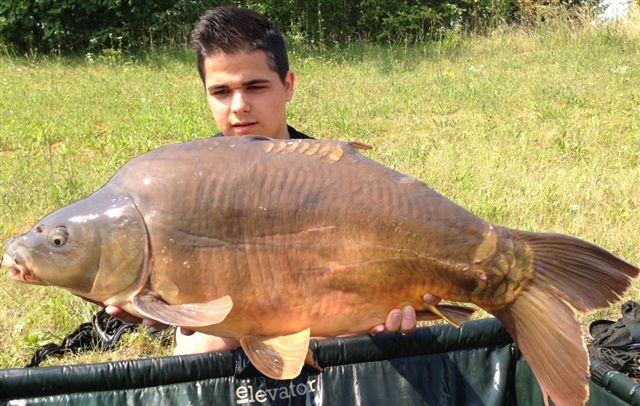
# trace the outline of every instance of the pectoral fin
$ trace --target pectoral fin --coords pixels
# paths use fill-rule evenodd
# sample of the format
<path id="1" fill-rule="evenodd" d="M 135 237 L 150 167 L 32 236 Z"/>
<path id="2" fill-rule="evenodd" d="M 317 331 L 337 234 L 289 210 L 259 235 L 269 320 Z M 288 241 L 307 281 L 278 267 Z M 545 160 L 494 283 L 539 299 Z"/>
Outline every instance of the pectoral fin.
<path id="1" fill-rule="evenodd" d="M 443 319 L 455 327 L 459 327 L 463 322 L 468 320 L 471 315 L 475 312 L 475 309 L 467 307 L 444 304 L 437 305 L 426 305 L 427 311 L 417 311 L 416 314 L 418 320 L 426 321 L 430 320 Z"/>
<path id="2" fill-rule="evenodd" d="M 292 379 L 299 375 L 303 367 L 308 351 L 310 336 L 310 329 L 308 328 L 297 333 L 285 336 L 245 336 L 240 339 L 240 343 L 244 351 L 252 363 L 260 372 L 269 377 L 275 379 Z"/>
<path id="3" fill-rule="evenodd" d="M 135 310 L 146 317 L 166 324 L 187 327 L 197 327 L 210 325 L 219 323 L 224 320 L 231 310 L 233 305 L 231 298 L 228 295 L 205 303 L 193 303 L 177 305 L 170 305 L 160 298 L 146 291 L 135 296 L 132 301 L 132 305 Z"/>

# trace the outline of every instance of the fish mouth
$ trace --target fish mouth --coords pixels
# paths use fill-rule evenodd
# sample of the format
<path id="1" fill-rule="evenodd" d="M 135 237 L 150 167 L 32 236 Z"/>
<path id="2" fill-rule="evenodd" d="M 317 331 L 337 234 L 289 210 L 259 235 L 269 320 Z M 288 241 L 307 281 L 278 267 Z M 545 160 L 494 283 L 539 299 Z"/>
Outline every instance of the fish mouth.
<path id="1" fill-rule="evenodd" d="M 9 275 L 13 280 L 24 283 L 34 283 L 39 284 L 41 283 L 36 276 L 33 271 L 25 264 L 23 259 L 19 256 L 13 257 L 5 253 L 2 258 L 0 265 L 4 267 L 8 268 Z"/>

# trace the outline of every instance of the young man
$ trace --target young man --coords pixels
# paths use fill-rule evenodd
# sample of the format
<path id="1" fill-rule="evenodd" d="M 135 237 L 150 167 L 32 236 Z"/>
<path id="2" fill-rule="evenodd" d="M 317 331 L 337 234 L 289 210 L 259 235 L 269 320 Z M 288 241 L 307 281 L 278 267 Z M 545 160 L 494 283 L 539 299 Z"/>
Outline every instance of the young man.
<path id="1" fill-rule="evenodd" d="M 292 99 L 294 93 L 295 75 L 289 68 L 285 45 L 282 37 L 275 27 L 260 14 L 247 10 L 228 7 L 211 10 L 199 21 L 194 32 L 193 41 L 196 51 L 198 69 L 203 82 L 209 107 L 223 136 L 263 135 L 275 138 L 306 137 L 286 125 L 286 103 Z"/>
<path id="2" fill-rule="evenodd" d="M 204 86 L 209 107 L 220 132 L 216 136 L 262 135 L 274 138 L 311 138 L 286 124 L 286 104 L 293 98 L 295 86 L 295 74 L 289 67 L 287 52 L 283 37 L 276 27 L 264 16 L 251 10 L 234 7 L 218 7 L 207 12 L 197 23 L 193 36 L 193 43 L 196 53 L 198 70 Z M 236 348 L 240 345 L 234 340 L 197 333 L 182 328 L 177 331 L 175 354 L 182 354 L 224 350 Z M 374 327 L 370 332 L 395 331 L 408 332 L 416 328 L 416 313 L 411 306 L 401 309 L 393 309 L 389 314 L 385 323 Z M 132 322 L 139 321 L 116 307 L 108 306 L 107 312 L 126 321 Z M 435 305 L 440 299 L 426 294 L 425 301 Z M 145 324 L 153 324 L 152 320 L 144 320 Z"/>

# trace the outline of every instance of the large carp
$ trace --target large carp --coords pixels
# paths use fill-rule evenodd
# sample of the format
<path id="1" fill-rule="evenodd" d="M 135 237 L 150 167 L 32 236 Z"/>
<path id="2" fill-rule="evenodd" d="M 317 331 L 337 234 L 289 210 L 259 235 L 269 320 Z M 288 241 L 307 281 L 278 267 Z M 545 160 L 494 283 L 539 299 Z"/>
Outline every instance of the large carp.
<path id="1" fill-rule="evenodd" d="M 2 263 L 18 281 L 63 287 L 80 296 L 122 308 L 135 315 L 239 340 L 248 357 L 261 372 L 275 379 L 297 377 L 304 363 L 310 336 L 324 337 L 362 333 L 383 322 L 389 310 L 407 305 L 416 307 L 420 319 L 442 318 L 456 324 L 472 312 L 465 307 L 426 305 L 421 298 L 427 292 L 452 301 L 474 303 L 500 319 L 526 356 L 544 392 L 558 404 L 581 404 L 588 398 L 588 360 L 580 329 L 568 304 L 581 311 L 611 305 L 628 286 L 638 269 L 593 244 L 569 236 L 518 231 L 487 223 L 416 180 L 359 155 L 352 143 L 309 140 L 273 140 L 261 137 L 223 137 L 166 146 L 131 160 L 93 195 L 55 211 L 38 222 L 31 231 L 11 241 Z"/>

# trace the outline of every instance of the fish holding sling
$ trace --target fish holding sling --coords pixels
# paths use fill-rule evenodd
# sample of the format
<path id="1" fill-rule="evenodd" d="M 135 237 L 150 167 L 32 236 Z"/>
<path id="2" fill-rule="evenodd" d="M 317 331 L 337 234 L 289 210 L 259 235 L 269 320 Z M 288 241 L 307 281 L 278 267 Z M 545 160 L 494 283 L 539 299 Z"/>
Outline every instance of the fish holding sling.
<path id="1" fill-rule="evenodd" d="M 364 157 L 355 150 L 360 144 L 311 140 L 274 140 L 262 137 L 222 137 L 166 146 L 135 158 L 118 171 L 106 185 L 88 197 L 60 209 L 43 218 L 29 232 L 10 241 L 2 263 L 17 281 L 58 286 L 88 299 L 122 307 L 131 314 L 216 335 L 238 339 L 251 362 L 264 374 L 277 380 L 297 377 L 305 361 L 310 338 L 364 333 L 384 320 L 389 310 L 411 304 L 422 321 L 442 318 L 457 326 L 473 312 L 459 305 L 426 305 L 421 298 L 427 292 L 452 301 L 474 303 L 501 320 L 529 362 L 544 392 L 558 404 L 582 404 L 588 397 L 588 358 L 573 308 L 583 311 L 609 306 L 627 288 L 638 269 L 593 244 L 565 235 L 524 232 L 487 223 L 418 181 Z"/>

